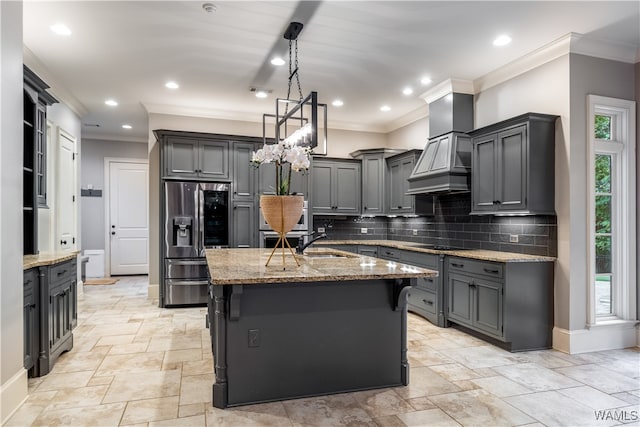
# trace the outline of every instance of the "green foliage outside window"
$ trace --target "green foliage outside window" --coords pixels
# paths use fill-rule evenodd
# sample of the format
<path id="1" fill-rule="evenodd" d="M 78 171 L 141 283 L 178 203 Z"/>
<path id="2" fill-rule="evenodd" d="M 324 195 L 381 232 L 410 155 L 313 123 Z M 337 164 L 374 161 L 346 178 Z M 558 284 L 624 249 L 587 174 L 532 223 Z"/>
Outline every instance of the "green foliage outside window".
<path id="1" fill-rule="evenodd" d="M 611 116 L 595 115 L 595 138 L 600 139 L 611 140 Z"/>

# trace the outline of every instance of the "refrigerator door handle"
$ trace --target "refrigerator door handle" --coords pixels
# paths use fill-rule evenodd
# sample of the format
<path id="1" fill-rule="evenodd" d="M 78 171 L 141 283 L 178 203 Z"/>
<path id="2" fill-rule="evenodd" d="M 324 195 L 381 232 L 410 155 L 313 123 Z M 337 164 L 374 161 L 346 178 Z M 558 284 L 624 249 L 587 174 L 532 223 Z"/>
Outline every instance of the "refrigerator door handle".
<path id="1" fill-rule="evenodd" d="M 198 202 L 197 206 L 199 229 L 199 239 L 198 252 L 201 257 L 205 256 L 204 228 L 204 190 L 201 186 L 201 184 L 198 184 Z"/>

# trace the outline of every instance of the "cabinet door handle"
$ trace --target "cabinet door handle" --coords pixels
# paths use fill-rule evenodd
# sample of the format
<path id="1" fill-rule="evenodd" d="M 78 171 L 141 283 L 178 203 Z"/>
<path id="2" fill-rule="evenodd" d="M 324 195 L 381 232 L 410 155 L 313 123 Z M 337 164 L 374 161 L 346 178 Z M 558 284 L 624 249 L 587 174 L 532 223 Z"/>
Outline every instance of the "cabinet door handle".
<path id="1" fill-rule="evenodd" d="M 452 261 L 451 266 L 458 268 L 463 268 L 464 266 L 464 264 L 453 263 Z"/>
<path id="2" fill-rule="evenodd" d="M 57 273 L 57 276 L 60 276 L 66 273 L 68 271 L 66 270 L 67 269 L 63 270 Z"/>
<path id="3" fill-rule="evenodd" d="M 33 282 L 31 281 L 33 280 L 29 279 L 23 283 L 25 284 L 23 285 L 27 285 L 29 284 Z"/>
<path id="4" fill-rule="evenodd" d="M 484 268 L 484 271 L 487 273 L 498 274 L 499 272 L 499 270 L 497 269 L 492 269 Z"/>
<path id="5" fill-rule="evenodd" d="M 65 240 L 61 240 L 60 243 L 62 245 L 66 245 L 67 243 L 67 241 Z"/>
<path id="6" fill-rule="evenodd" d="M 427 278 L 426 281 L 433 283 L 434 281 L 434 279 L 432 278 Z"/>
<path id="7" fill-rule="evenodd" d="M 434 303 L 433 301 L 429 301 L 424 299 L 422 300 L 423 302 L 424 303 L 428 305 L 433 305 Z"/>
<path id="8" fill-rule="evenodd" d="M 469 287 L 474 288 L 476 287 L 475 281 L 472 280 L 469 284 Z"/>
<path id="9" fill-rule="evenodd" d="M 402 209 L 402 206 L 397 206 L 397 209 Z"/>
<path id="10" fill-rule="evenodd" d="M 365 206 L 362 208 L 365 210 L 369 209 Z"/>

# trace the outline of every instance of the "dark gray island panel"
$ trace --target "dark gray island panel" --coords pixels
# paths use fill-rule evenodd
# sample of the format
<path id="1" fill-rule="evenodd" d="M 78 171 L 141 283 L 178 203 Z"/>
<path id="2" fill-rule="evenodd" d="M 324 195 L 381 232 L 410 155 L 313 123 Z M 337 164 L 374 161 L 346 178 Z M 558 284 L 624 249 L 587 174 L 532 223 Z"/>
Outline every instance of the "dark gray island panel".
<path id="1" fill-rule="evenodd" d="M 408 384 L 408 366 L 406 358 L 406 308 L 402 302 L 407 300 L 405 294 L 400 297 L 400 290 L 410 285 L 410 279 L 400 280 L 387 280 L 263 285 L 212 287 L 213 296 L 223 299 L 218 303 L 230 308 L 226 313 L 215 318 L 212 333 L 215 342 L 216 382 L 213 387 L 213 406 L 221 407 L 402 385 Z M 396 306 L 399 297 L 401 305 Z"/>

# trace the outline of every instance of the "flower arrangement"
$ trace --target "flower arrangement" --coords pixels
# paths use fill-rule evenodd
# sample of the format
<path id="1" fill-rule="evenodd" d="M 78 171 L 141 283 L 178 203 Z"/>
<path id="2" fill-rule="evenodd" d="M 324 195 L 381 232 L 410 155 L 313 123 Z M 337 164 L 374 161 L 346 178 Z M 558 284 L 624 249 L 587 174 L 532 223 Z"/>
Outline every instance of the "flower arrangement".
<path id="1" fill-rule="evenodd" d="M 313 151 L 309 148 L 296 145 L 292 142 L 286 140 L 278 143 L 270 145 L 266 144 L 260 149 L 252 153 L 251 163 L 256 167 L 268 163 L 275 163 L 276 169 L 276 195 L 289 195 L 292 171 L 300 172 L 304 173 L 310 167 L 310 157 Z"/>

